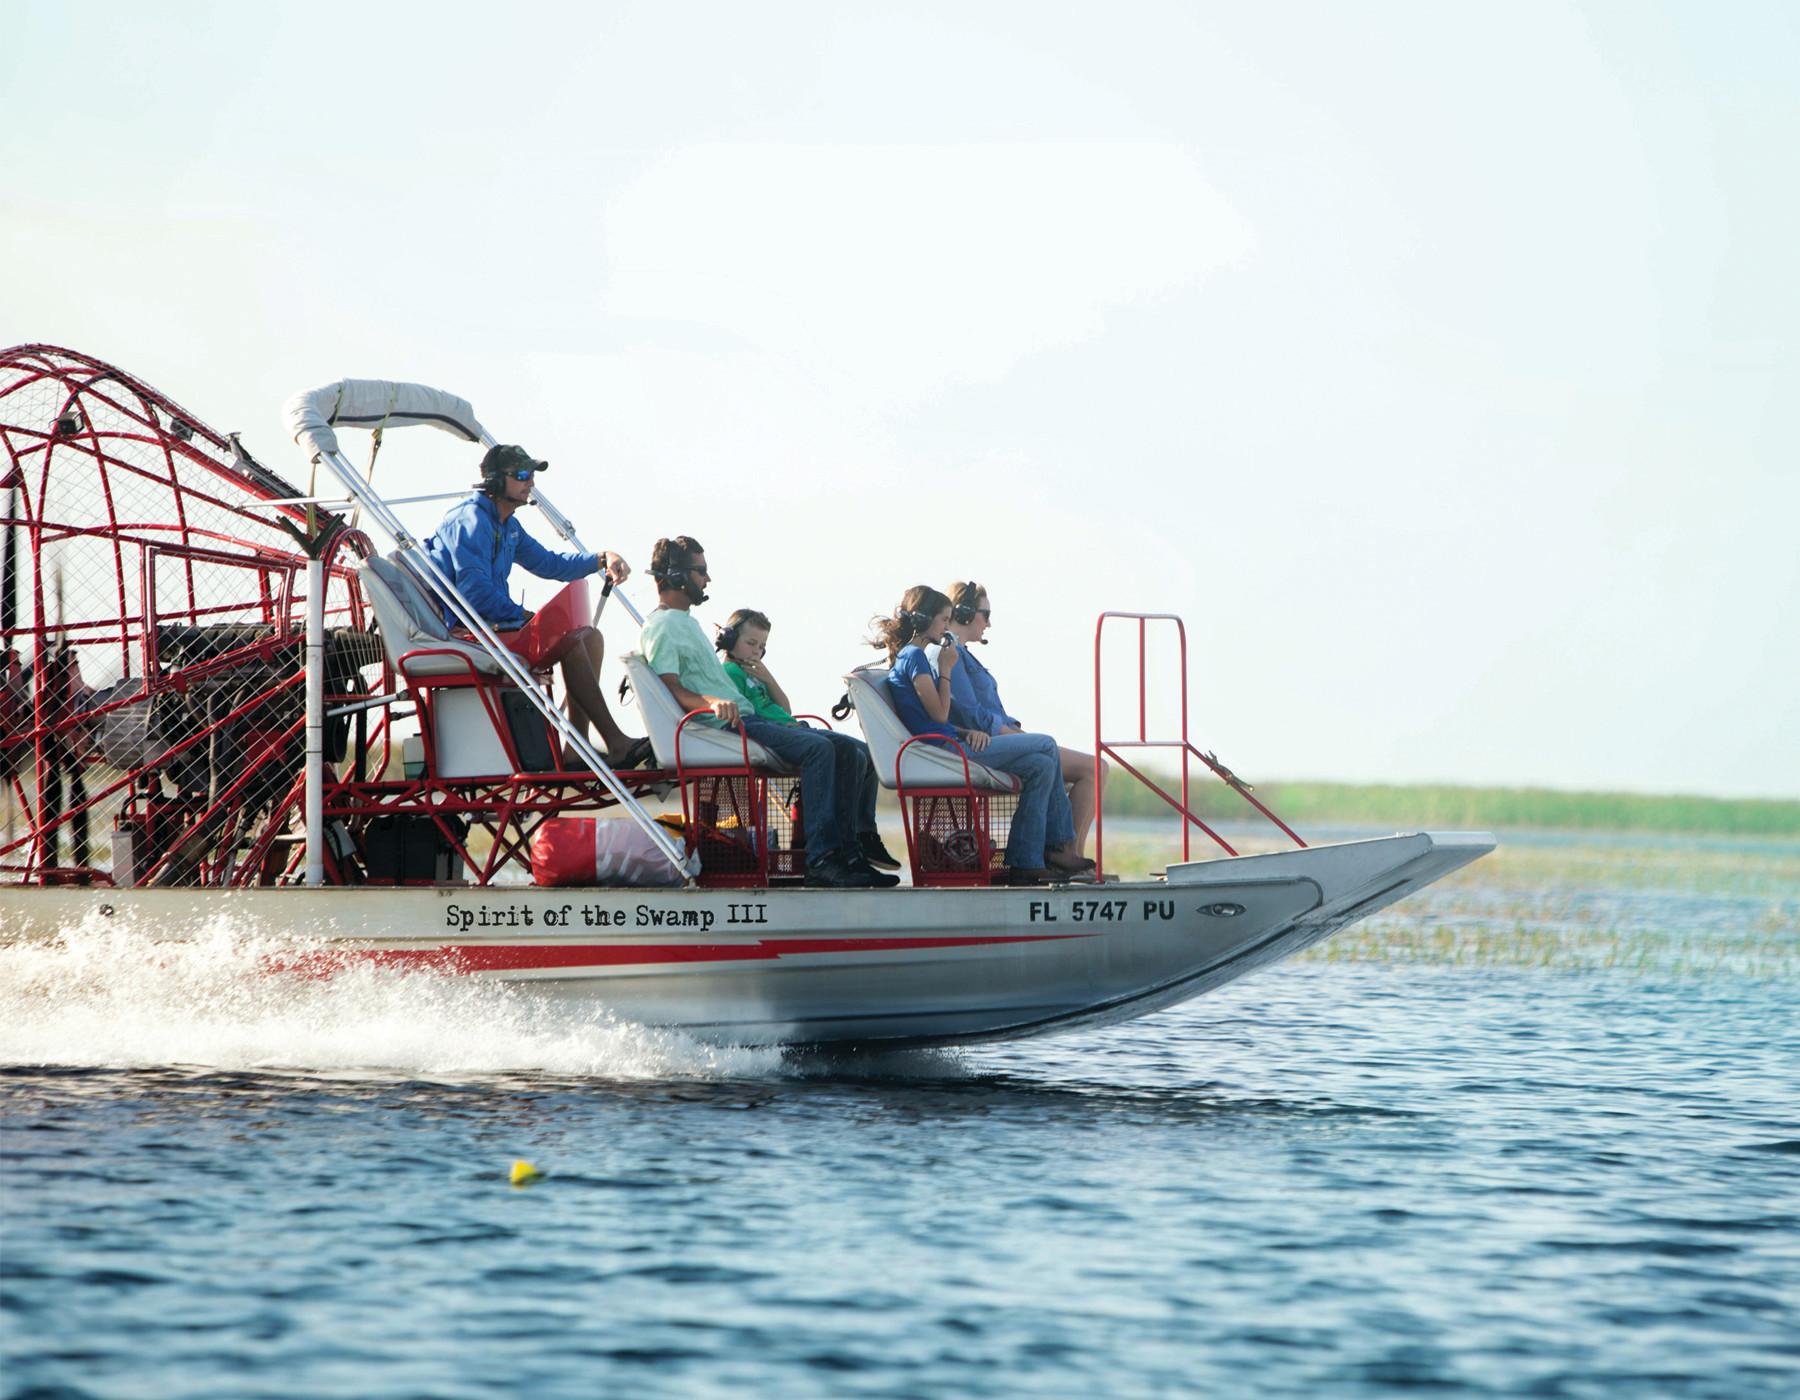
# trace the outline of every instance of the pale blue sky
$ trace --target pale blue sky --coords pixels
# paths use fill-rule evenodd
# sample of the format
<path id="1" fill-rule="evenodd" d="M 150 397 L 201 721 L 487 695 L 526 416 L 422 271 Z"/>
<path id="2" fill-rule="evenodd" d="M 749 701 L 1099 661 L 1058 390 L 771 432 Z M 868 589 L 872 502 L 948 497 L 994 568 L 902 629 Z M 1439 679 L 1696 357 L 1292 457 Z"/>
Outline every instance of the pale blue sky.
<path id="1" fill-rule="evenodd" d="M 1073 741 L 1090 734 L 1092 616 L 1101 606 L 1181 611 L 1190 621 L 1195 735 L 1250 776 L 1459 781 L 1800 796 L 1800 278 L 1800 21 L 1791 5 L 746 6 L 62 5 L 14 2 L 0 55 L 0 340 L 61 342 L 121 363 L 298 476 L 277 412 L 288 392 L 343 375 L 421 379 L 468 396 L 494 432 L 553 460 L 547 484 L 590 536 L 642 565 L 656 535 L 687 529 L 710 547 L 718 606 L 759 605 L 776 618 L 771 663 L 809 710 L 829 705 L 867 619 L 912 583 L 976 575 L 994 589 L 993 665 L 1015 711 Z M 437 438 L 390 441 L 381 470 L 394 493 L 462 479 L 469 453 Z"/>

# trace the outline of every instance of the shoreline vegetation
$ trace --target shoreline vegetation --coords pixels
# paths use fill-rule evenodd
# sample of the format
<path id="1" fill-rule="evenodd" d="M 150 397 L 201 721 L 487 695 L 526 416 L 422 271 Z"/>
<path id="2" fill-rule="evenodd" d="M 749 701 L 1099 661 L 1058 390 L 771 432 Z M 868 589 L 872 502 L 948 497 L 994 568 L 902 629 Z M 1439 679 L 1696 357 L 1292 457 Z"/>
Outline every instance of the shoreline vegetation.
<path id="1" fill-rule="evenodd" d="M 1711 798 L 1699 796 L 1567 791 L 1539 788 L 1495 788 L 1442 785 L 1365 785 L 1301 781 L 1258 784 L 1254 795 L 1289 824 L 1375 824 L 1428 829 L 1548 829 L 1800 838 L 1800 800 Z M 1115 771 L 1106 794 L 1107 816 L 1175 818 L 1174 809 L 1128 775 Z M 1193 778 L 1190 789 L 1198 816 L 1210 820 L 1262 820 L 1248 802 L 1209 775 L 1205 783 Z M 1151 773 L 1168 792 L 1178 794 L 1179 776 Z"/>

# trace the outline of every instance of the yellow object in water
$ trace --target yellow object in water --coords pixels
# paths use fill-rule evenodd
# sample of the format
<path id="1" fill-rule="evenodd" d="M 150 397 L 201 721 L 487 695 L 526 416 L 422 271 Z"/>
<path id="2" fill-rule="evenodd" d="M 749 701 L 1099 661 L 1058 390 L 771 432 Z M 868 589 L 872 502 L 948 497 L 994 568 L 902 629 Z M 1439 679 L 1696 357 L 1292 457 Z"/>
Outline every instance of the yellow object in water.
<path id="1" fill-rule="evenodd" d="M 529 1184 L 542 1178 L 544 1174 L 531 1164 L 523 1159 L 514 1161 L 510 1175 L 511 1185 L 518 1186 Z"/>

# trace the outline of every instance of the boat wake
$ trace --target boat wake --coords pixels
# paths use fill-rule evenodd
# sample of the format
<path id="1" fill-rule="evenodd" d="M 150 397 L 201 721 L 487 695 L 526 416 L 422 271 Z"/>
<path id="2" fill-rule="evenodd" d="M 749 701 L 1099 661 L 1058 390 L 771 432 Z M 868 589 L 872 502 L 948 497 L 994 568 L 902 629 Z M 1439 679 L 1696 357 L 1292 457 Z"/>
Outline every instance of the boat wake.
<path id="1" fill-rule="evenodd" d="M 780 1051 L 711 1047 L 678 1032 L 655 1029 L 541 1000 L 511 985 L 361 964 L 318 976 L 324 945 L 302 937 L 275 935 L 220 916 L 198 930 L 192 941 L 161 942 L 117 919 L 94 918 L 66 930 L 57 942 L 0 946 L 0 1066 L 143 1068 L 191 1064 L 229 1070 L 378 1070 L 434 1077 L 520 1072 L 626 1079 L 757 1077 L 781 1072 Z"/>

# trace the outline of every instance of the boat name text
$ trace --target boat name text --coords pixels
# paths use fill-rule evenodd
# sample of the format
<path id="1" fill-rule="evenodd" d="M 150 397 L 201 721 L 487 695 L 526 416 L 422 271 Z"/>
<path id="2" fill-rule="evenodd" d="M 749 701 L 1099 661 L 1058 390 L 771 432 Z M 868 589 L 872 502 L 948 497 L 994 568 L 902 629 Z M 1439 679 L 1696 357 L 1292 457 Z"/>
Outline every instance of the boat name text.
<path id="1" fill-rule="evenodd" d="M 536 909 L 524 904 L 470 908 L 453 902 L 446 906 L 446 928 L 465 933 L 475 929 L 547 928 L 572 928 L 578 907 L 581 927 L 650 927 L 710 930 L 720 920 L 716 909 L 660 908 L 645 904 L 614 908 L 597 905 L 573 905 Z M 727 926 L 768 925 L 767 904 L 762 902 L 728 903 L 724 922 Z"/>

